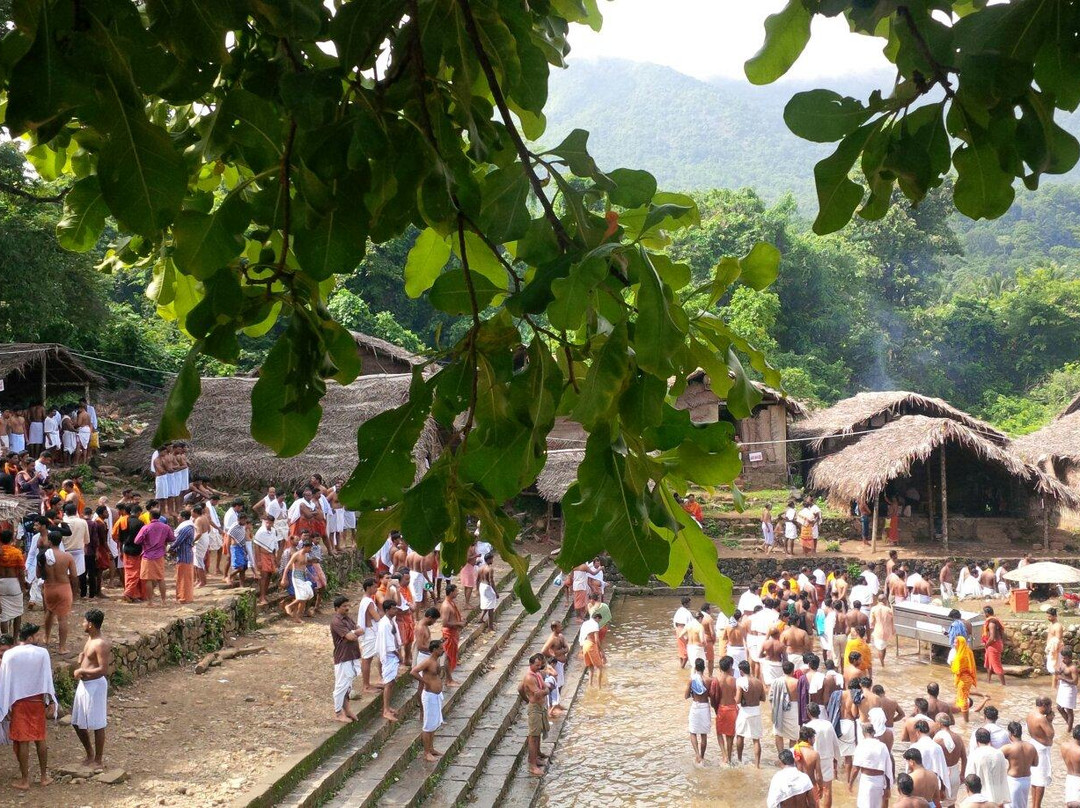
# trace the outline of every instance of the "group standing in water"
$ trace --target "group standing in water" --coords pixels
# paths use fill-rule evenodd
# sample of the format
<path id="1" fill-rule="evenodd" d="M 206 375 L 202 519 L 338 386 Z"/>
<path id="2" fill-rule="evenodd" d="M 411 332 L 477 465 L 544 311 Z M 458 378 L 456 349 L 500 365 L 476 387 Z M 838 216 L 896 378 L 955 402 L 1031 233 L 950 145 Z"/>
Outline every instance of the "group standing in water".
<path id="1" fill-rule="evenodd" d="M 706 765 L 710 735 L 715 734 L 719 754 L 727 765 L 742 765 L 745 754 L 760 769 L 764 727 L 761 713 L 768 710 L 779 767 L 770 781 L 767 808 L 832 808 L 834 782 L 856 794 L 856 808 L 995 808 L 1052 808 L 1045 791 L 1053 781 L 1054 714 L 1065 721 L 1064 739 L 1058 744 L 1064 772 L 1066 808 L 1080 808 L 1080 726 L 1073 726 L 1080 666 L 1064 643 L 1056 609 L 1048 611 L 1047 670 L 1053 677 L 1053 697 L 1039 696 L 1026 716 L 999 724 L 999 711 L 978 688 L 979 672 L 972 647 L 972 624 L 957 609 L 950 612 L 948 663 L 956 696 L 944 701 L 936 681 L 905 710 L 874 677 L 874 667 L 886 665 L 886 650 L 896 636 L 892 606 L 899 602 L 929 603 L 933 590 L 929 581 L 900 562 L 894 550 L 883 565 L 870 564 L 850 581 L 847 570 L 802 569 L 793 575 L 786 572 L 742 593 L 730 618 L 706 602 L 695 611 L 686 597 L 672 618 L 679 667 L 691 669 L 684 695 L 689 703 L 688 728 L 696 767 Z M 1002 660 L 1005 627 L 988 604 L 981 634 L 987 682 L 1005 684 Z M 979 721 L 979 713 L 982 721 L 965 740 L 955 729 L 956 719 Z M 952 583 L 948 562 L 939 575 L 939 584 Z"/>

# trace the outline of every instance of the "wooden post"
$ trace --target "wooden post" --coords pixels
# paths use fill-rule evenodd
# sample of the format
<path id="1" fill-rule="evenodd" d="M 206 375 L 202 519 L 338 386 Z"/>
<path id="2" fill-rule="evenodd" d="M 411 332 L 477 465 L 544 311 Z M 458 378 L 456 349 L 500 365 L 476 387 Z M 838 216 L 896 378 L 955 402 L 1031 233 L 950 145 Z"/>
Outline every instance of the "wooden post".
<path id="1" fill-rule="evenodd" d="M 1050 548 L 1049 545 L 1049 510 L 1045 494 L 1042 498 L 1043 518 L 1043 549 L 1048 552 Z"/>
<path id="2" fill-rule="evenodd" d="M 928 463 L 926 467 L 927 475 L 927 501 L 929 525 L 929 540 L 933 542 L 935 531 L 934 516 L 935 512 L 932 479 L 932 468 Z"/>
<path id="3" fill-rule="evenodd" d="M 89 404 L 90 395 L 89 390 L 90 392 L 90 386 L 87 382 L 84 386 L 84 397 Z"/>
<path id="4" fill-rule="evenodd" d="M 872 552 L 876 553 L 876 544 L 878 532 L 880 493 L 875 496 L 873 512 L 873 516 L 871 540 L 871 546 Z"/>
<path id="5" fill-rule="evenodd" d="M 42 355 L 41 370 L 41 404 L 44 405 L 46 401 L 47 393 L 47 353 Z"/>
<path id="6" fill-rule="evenodd" d="M 943 546 L 945 550 L 949 549 L 948 505 L 947 492 L 947 475 L 945 451 L 945 447 L 941 446 L 939 450 L 940 454 L 941 492 L 941 496 L 943 527 Z"/>

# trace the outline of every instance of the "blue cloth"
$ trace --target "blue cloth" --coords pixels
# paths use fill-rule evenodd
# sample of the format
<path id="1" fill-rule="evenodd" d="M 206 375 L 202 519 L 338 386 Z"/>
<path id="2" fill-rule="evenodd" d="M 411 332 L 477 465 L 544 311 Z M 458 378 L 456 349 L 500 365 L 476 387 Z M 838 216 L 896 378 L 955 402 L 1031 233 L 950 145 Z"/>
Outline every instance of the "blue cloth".
<path id="1" fill-rule="evenodd" d="M 970 637 L 967 631 L 966 626 L 962 620 L 956 618 L 950 626 L 949 631 L 949 648 L 955 647 L 955 641 L 958 636 L 963 636 L 970 641 Z"/>
<path id="2" fill-rule="evenodd" d="M 193 525 L 189 524 L 182 527 L 177 533 L 170 547 L 176 556 L 177 563 L 193 564 L 194 560 L 193 551 L 193 547 L 195 531 Z"/>
<path id="3" fill-rule="evenodd" d="M 231 544 L 230 549 L 232 567 L 236 569 L 246 569 L 247 565 L 247 555 L 245 546 L 241 544 Z"/>

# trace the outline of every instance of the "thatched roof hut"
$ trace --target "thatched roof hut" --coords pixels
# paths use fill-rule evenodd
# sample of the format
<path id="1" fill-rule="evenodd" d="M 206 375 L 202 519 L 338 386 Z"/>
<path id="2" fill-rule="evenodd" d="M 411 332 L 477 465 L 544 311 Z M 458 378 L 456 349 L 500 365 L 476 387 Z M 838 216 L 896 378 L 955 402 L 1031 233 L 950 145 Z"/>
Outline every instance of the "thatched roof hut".
<path id="1" fill-rule="evenodd" d="M 1054 462 L 1059 460 L 1075 464 L 1080 462 L 1080 409 L 1067 414 L 1060 415 L 1048 425 L 1037 431 L 1020 437 L 1011 442 L 1010 448 L 1028 462 L 1042 465 L 1044 461 Z"/>
<path id="2" fill-rule="evenodd" d="M 63 345 L 52 343 L 2 343 L 0 347 L 0 378 L 3 382 L 3 389 L 0 393 L 0 401 L 11 406 L 21 406 L 30 403 L 42 403 L 50 396 L 66 391 L 74 391 L 87 394 L 90 388 L 99 387 L 106 385 L 106 379 L 89 369 Z"/>
<path id="3" fill-rule="evenodd" d="M 992 426 L 952 406 L 941 399 L 904 391 L 887 391 L 883 392 L 864 392 L 843 400 L 828 408 L 814 412 L 806 419 L 793 424 L 790 431 L 793 437 L 810 440 L 810 449 L 819 453 L 827 441 L 838 438 L 843 439 L 862 432 L 877 429 L 900 417 L 914 415 L 946 419 L 959 423 L 986 439 L 1000 446 L 1006 444 L 1007 436 Z"/>
<path id="4" fill-rule="evenodd" d="M 545 464 L 536 482 L 536 489 L 540 496 L 548 503 L 560 503 L 570 487 L 576 481 L 578 468 L 584 458 L 584 448 L 578 449 L 569 448 L 559 449 L 549 448 Z"/>
<path id="5" fill-rule="evenodd" d="M 424 357 L 413 353 L 401 347 L 380 338 L 360 332 L 350 331 L 357 345 L 357 350 L 362 362 L 362 375 L 410 373 L 412 367 L 422 364 L 426 361 Z"/>
<path id="6" fill-rule="evenodd" d="M 1078 393 L 1062 412 L 1056 416 L 1059 420 L 1074 413 L 1080 412 L 1080 393 Z"/>
<path id="7" fill-rule="evenodd" d="M 976 465 L 989 472 L 1008 478 L 1030 492 L 1044 496 L 1061 505 L 1074 510 L 1080 508 L 1080 496 L 1016 455 L 1003 449 L 978 431 L 954 419 L 909 415 L 900 417 L 838 452 L 821 459 L 811 470 L 808 481 L 811 488 L 828 492 L 831 498 L 847 502 L 864 497 L 875 500 L 893 481 L 913 478 L 918 465 L 926 465 L 932 473 L 931 457 L 945 451 L 954 470 L 953 489 L 948 496 L 958 505 L 959 484 L 973 479 L 978 472 L 956 475 L 957 461 L 966 462 L 966 470 Z"/>
<path id="8" fill-rule="evenodd" d="M 702 368 L 687 376 L 686 390 L 677 398 L 676 407 L 693 412 L 702 407 L 724 407 L 726 402 L 720 398 L 712 391 L 708 375 Z M 809 410 L 802 403 L 769 386 L 757 381 L 751 380 L 751 384 L 761 393 L 762 397 L 759 407 L 779 404 L 783 405 L 789 418 L 798 419 L 809 417 Z"/>
<path id="9" fill-rule="evenodd" d="M 316 435 L 304 452 L 292 458 L 279 458 L 250 435 L 251 391 L 257 379 L 245 377 L 206 378 L 202 380 L 202 393 L 187 422 L 191 434 L 188 451 L 193 474 L 205 476 L 227 487 L 252 489 L 271 484 L 293 487 L 304 484 L 314 472 L 329 480 L 347 477 L 358 462 L 356 434 L 359 425 L 380 413 L 407 401 L 411 376 L 405 374 L 363 376 L 345 387 L 330 381 L 323 402 L 323 417 Z M 151 442 L 154 430 L 152 426 L 129 442 L 119 458 L 120 465 L 131 472 L 146 472 L 153 449 Z M 440 444 L 434 422 L 429 421 L 413 453 L 420 475 L 439 454 Z"/>

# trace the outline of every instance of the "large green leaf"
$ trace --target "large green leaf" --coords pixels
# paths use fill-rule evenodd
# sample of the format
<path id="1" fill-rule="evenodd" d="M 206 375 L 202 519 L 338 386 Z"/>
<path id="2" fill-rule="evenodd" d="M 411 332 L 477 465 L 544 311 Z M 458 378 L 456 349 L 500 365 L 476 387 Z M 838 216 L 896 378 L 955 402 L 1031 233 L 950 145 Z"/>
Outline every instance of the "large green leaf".
<path id="1" fill-rule="evenodd" d="M 588 430 L 592 430 L 602 423 L 610 423 L 611 416 L 615 412 L 620 394 L 629 383 L 631 368 L 626 324 L 622 323 L 615 327 L 594 359 L 590 367 L 573 412 L 573 418 Z"/>
<path id="2" fill-rule="evenodd" d="M 464 272 L 458 269 L 446 272 L 440 275 L 431 288 L 429 296 L 430 303 L 437 309 L 451 315 L 463 315 L 470 314 L 472 310 L 472 297 L 469 291 Z M 486 276 L 472 272 L 472 284 L 478 310 L 483 311 L 502 290 L 495 287 Z"/>
<path id="3" fill-rule="evenodd" d="M 347 507 L 358 510 L 383 507 L 401 500 L 404 490 L 412 485 L 416 472 L 412 451 L 418 440 L 431 407 L 434 386 L 424 381 L 421 371 L 415 370 L 410 388 L 408 401 L 403 405 L 380 413 L 361 425 L 357 434 L 359 463 L 340 492 L 341 500 Z"/>
<path id="4" fill-rule="evenodd" d="M 519 163 L 513 163 L 509 167 L 497 169 L 485 177 L 483 183 L 483 199 L 480 212 L 480 227 L 491 240 L 498 244 L 516 240 L 525 236 L 529 231 L 531 221 L 527 203 L 530 191 L 529 181 Z"/>
<path id="5" fill-rule="evenodd" d="M 735 610 L 732 595 L 732 581 L 719 571 L 716 546 L 689 514 L 677 503 L 665 484 L 660 483 L 661 495 L 669 513 L 680 525 L 673 538 L 673 544 L 680 543 L 682 547 L 677 554 L 678 559 L 689 557 L 694 578 L 705 587 L 705 596 L 711 602 L 718 605 L 721 610 L 730 615 Z M 661 535 L 665 534 L 663 529 L 658 529 Z M 676 555 L 674 548 L 671 554 Z"/>
<path id="6" fill-rule="evenodd" d="M 676 350 L 684 343 L 688 325 L 685 312 L 674 304 L 668 287 L 661 281 L 646 253 L 642 250 L 641 255 L 643 259 L 641 282 L 637 298 L 638 316 L 635 332 L 635 349 L 639 366 L 659 377 L 667 377 L 673 368 L 672 357 Z"/>
<path id="7" fill-rule="evenodd" d="M 766 38 L 761 48 L 744 66 L 744 72 L 751 83 L 761 85 L 770 83 L 784 75 L 800 56 L 810 38 L 811 16 L 803 0 L 788 0 L 787 5 L 781 11 L 767 17 L 765 23 Z"/>
<path id="8" fill-rule="evenodd" d="M 819 206 L 819 212 L 813 224 L 814 233 L 824 235 L 838 230 L 850 220 L 864 193 L 864 188 L 849 178 L 849 174 L 867 140 L 880 125 L 880 121 L 866 124 L 842 139 L 834 153 L 815 164 L 814 174 Z"/>
<path id="9" fill-rule="evenodd" d="M 345 196 L 339 196 L 340 204 L 323 215 L 314 226 L 298 230 L 293 245 L 296 257 L 302 268 L 315 280 L 324 280 L 334 274 L 345 274 L 353 272 L 364 255 L 366 246 L 366 214 L 356 196 L 352 198 L 353 205 L 347 204 Z"/>
<path id="10" fill-rule="evenodd" d="M 389 36 L 391 27 L 401 19 L 407 5 L 403 0 L 352 0 L 339 8 L 330 25 L 330 32 L 343 66 L 347 68 L 368 68 L 380 44 Z"/>
<path id="11" fill-rule="evenodd" d="M 442 460 L 432 468 L 424 478 L 404 492 L 402 499 L 401 528 L 410 544 L 417 552 L 425 554 L 431 552 L 439 542 L 444 541 L 444 536 L 451 526 L 451 517 L 447 502 L 448 464 Z"/>
<path id="12" fill-rule="evenodd" d="M 613 204 L 628 208 L 634 208 L 646 205 L 650 202 L 657 191 L 657 183 L 653 175 L 646 171 L 620 168 L 609 173 L 608 176 L 616 187 L 608 192 L 608 197 Z"/>
<path id="13" fill-rule="evenodd" d="M 449 259 L 451 252 L 450 246 L 445 239 L 432 229 L 426 228 L 420 235 L 408 254 L 404 270 L 406 294 L 415 299 L 432 286 Z"/>
<path id="14" fill-rule="evenodd" d="M 374 555 L 385 541 L 391 531 L 401 529 L 402 515 L 402 506 L 400 503 L 388 508 L 371 510 L 358 514 L 356 518 L 356 541 L 358 548 L 362 550 L 367 558 Z"/>
<path id="15" fill-rule="evenodd" d="M 11 69 L 10 80 L 7 90 L 4 123 L 11 135 L 16 136 L 64 117 L 85 98 L 86 88 L 79 75 L 63 56 L 61 45 L 74 21 L 75 6 L 69 3 L 38 3 L 23 3 L 27 15 L 36 13 L 36 27 L 32 43 L 27 51 Z M 6 45 L 16 39 L 14 34 L 7 38 Z"/>
<path id="16" fill-rule="evenodd" d="M 748 254 L 744 257 L 739 259 L 740 271 L 740 277 L 745 284 L 758 291 L 765 289 L 775 281 L 779 273 L 781 253 L 775 246 L 764 242 L 759 242 L 753 246 Z"/>
<path id="17" fill-rule="evenodd" d="M 218 208 L 209 214 L 193 211 L 184 211 L 179 214 L 173 228 L 174 248 L 173 258 L 180 271 L 199 279 L 206 279 L 241 253 L 244 246 L 243 233 L 250 221 L 251 213 L 250 208 L 238 194 L 226 198 Z"/>
<path id="18" fill-rule="evenodd" d="M 88 176 L 78 181 L 64 198 L 64 215 L 57 225 L 57 234 L 60 243 L 65 249 L 78 252 L 86 252 L 95 246 L 103 231 L 108 211 L 96 177 Z"/>
<path id="19" fill-rule="evenodd" d="M 549 151 L 564 160 L 572 173 L 580 177 L 590 177 L 599 172 L 595 162 L 588 152 L 587 145 L 589 133 L 582 129 L 573 129 L 559 145 Z"/>
<path id="20" fill-rule="evenodd" d="M 963 145 L 954 152 L 953 159 L 958 174 L 954 189 L 954 200 L 958 211 L 973 219 L 995 218 L 1007 211 L 1013 200 L 1012 176 L 1001 168 L 998 155 L 991 142 L 983 140 L 974 146 Z"/>
<path id="21" fill-rule="evenodd" d="M 187 354 L 165 402 L 161 417 L 152 442 L 155 447 L 170 441 L 191 438 L 186 422 L 201 392 L 201 382 L 196 360 L 202 347 L 202 343 L 196 343 Z"/>
<path id="22" fill-rule="evenodd" d="M 294 318 L 289 327 L 275 342 L 261 368 L 259 378 L 252 390 L 251 398 L 252 412 L 251 432 L 255 439 L 273 450 L 281 457 L 292 457 L 304 450 L 315 435 L 322 415 L 322 409 L 319 400 L 326 387 L 312 365 L 311 341 L 313 337 Z"/>
<path id="23" fill-rule="evenodd" d="M 799 137 L 816 142 L 832 142 L 842 139 L 868 120 L 873 111 L 857 100 L 829 90 L 817 89 L 795 94 L 784 108 L 784 119 L 790 130 Z"/>

